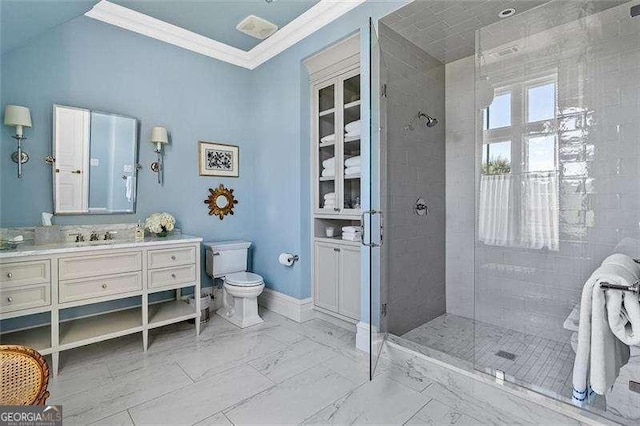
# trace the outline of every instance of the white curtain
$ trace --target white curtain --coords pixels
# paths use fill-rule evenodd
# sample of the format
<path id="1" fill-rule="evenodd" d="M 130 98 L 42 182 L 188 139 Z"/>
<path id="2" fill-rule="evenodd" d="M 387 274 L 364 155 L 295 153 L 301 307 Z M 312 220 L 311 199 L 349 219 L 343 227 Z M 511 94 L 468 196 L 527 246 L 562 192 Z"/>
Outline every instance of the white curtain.
<path id="1" fill-rule="evenodd" d="M 546 248 L 555 251 L 559 250 L 559 226 L 558 185 L 557 172 L 547 172 L 527 173 L 523 178 L 523 186 L 521 206 L 520 231 L 520 239 L 523 246 L 527 248 L 538 249 Z"/>
<path id="2" fill-rule="evenodd" d="M 512 193 L 512 176 L 509 174 L 501 174 L 499 175 L 482 175 L 480 185 L 479 216 L 479 239 L 484 243 L 490 245 L 506 246 L 513 245 L 516 240 L 514 206 L 514 197 Z"/>
<path id="3" fill-rule="evenodd" d="M 479 240 L 485 244 L 497 246 L 516 246 L 524 248 L 559 250 L 559 228 L 558 189 L 557 172 L 553 172 L 527 173 L 521 176 L 514 176 L 510 174 L 494 175 L 482 175 L 480 185 L 479 214 Z"/>

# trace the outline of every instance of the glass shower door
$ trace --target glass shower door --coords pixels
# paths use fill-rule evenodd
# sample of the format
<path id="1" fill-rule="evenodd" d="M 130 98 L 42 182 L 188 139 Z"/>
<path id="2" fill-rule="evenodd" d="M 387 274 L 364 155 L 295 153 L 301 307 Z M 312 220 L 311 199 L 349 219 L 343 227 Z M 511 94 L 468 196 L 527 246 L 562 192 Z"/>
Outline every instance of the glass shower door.
<path id="1" fill-rule="evenodd" d="M 369 101 L 370 124 L 369 147 L 370 156 L 369 169 L 369 209 L 363 213 L 363 225 L 365 229 L 365 249 L 369 256 L 369 271 L 370 297 L 369 316 L 370 334 L 369 338 L 370 368 L 370 379 L 374 375 L 376 366 L 387 335 L 386 308 L 387 286 L 387 270 L 384 259 L 385 251 L 383 236 L 383 217 L 386 206 L 385 181 L 386 177 L 386 157 L 385 153 L 386 145 L 386 70 L 382 56 L 378 35 L 373 22 L 370 18 L 369 33 Z"/>
<path id="2" fill-rule="evenodd" d="M 479 30 L 476 39 L 476 182 L 475 307 L 475 365 L 478 370 L 571 403 L 573 371 L 579 325 L 579 304 L 584 283 L 609 255 L 619 252 L 640 259 L 640 202 L 640 23 L 640 17 L 630 17 L 631 2 L 586 1 L 582 2 L 551 2 Z M 631 383 L 640 379 L 640 349 L 631 347 L 631 361 L 623 367 L 612 391 L 587 406 L 640 422 L 640 394 L 631 393 Z"/>

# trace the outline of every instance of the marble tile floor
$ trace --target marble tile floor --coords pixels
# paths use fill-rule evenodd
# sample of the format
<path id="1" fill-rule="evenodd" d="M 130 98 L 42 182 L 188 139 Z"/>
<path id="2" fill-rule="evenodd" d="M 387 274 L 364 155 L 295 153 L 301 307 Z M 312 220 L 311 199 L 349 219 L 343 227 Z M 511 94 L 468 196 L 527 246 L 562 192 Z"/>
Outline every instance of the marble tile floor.
<path id="1" fill-rule="evenodd" d="M 551 395 L 571 398 L 572 386 L 572 372 L 575 356 L 569 341 L 563 343 L 454 315 L 444 314 L 404 334 L 402 338 L 473 364 L 482 370 L 493 373 L 497 370 L 503 370 L 509 379 Z M 515 355 L 513 360 L 498 356 L 499 350 Z"/>
<path id="2" fill-rule="evenodd" d="M 318 319 L 299 324 L 269 311 L 261 311 L 265 324 L 241 330 L 216 315 L 205 325 L 199 338 L 194 335 L 193 326 L 185 323 L 164 327 L 154 331 L 147 354 L 142 351 L 141 336 L 131 335 L 61 353 L 61 374 L 50 382 L 50 404 L 62 404 L 65 425 L 197 424 L 201 425 L 264 424 L 511 424 L 578 424 L 578 422 L 546 408 L 496 390 L 477 398 L 471 394 L 465 395 L 455 388 L 457 373 L 438 374 L 383 359 L 379 362 L 374 381 L 368 381 L 368 355 L 355 349 L 355 333 Z M 481 399 L 490 394 L 493 400 Z"/>

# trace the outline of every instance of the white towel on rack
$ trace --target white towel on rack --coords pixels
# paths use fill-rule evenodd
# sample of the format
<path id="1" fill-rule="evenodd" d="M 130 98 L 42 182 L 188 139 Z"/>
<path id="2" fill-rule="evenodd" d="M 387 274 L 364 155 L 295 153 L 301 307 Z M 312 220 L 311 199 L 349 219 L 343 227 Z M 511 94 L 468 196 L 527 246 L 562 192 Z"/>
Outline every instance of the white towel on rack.
<path id="1" fill-rule="evenodd" d="M 361 167 L 359 166 L 352 166 L 354 167 L 349 167 L 345 169 L 345 175 L 359 175 L 361 172 Z"/>
<path id="2" fill-rule="evenodd" d="M 617 290 L 608 290 L 606 293 L 606 303 L 608 322 L 612 332 L 622 342 L 629 346 L 640 345 L 640 297 L 635 293 L 627 291 Z"/>
<path id="3" fill-rule="evenodd" d="M 345 132 L 348 133 L 353 133 L 357 132 L 360 133 L 361 125 L 361 120 L 355 120 L 345 125 Z"/>
<path id="4" fill-rule="evenodd" d="M 629 358 L 629 347 L 616 338 L 609 326 L 607 314 L 607 294 L 618 290 L 606 290 L 599 287 L 602 282 L 620 285 L 632 285 L 638 278 L 638 267 L 632 259 L 625 255 L 617 254 L 608 257 L 598 269 L 590 277 L 583 288 L 581 302 L 577 349 L 573 372 L 573 394 L 572 401 L 575 405 L 582 406 L 593 401 L 593 392 L 601 395 L 608 391 L 615 382 L 621 367 L 627 363 Z"/>
<path id="5" fill-rule="evenodd" d="M 326 143 L 335 141 L 335 134 L 336 133 L 332 134 L 322 137 L 320 140 L 321 143 Z"/>
<path id="6" fill-rule="evenodd" d="M 344 161 L 345 168 L 347 168 L 355 166 L 360 166 L 361 164 L 361 156 L 355 156 L 350 158 L 349 158 Z"/>
<path id="7" fill-rule="evenodd" d="M 335 163 L 336 165 L 335 158 L 336 157 L 332 157 L 328 159 L 327 159 L 322 162 L 322 166 L 325 168 L 334 168 L 335 170 Z"/>

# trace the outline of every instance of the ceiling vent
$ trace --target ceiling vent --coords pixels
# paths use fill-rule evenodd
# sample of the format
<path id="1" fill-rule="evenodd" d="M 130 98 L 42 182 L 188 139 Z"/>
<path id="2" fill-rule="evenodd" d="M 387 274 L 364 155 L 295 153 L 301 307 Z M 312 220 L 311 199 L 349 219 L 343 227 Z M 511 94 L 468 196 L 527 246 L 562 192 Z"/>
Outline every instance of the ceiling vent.
<path id="1" fill-rule="evenodd" d="M 258 39 L 263 40 L 271 36 L 278 30 L 278 26 L 257 16 L 251 15 L 241 21 L 236 27 L 237 30 Z"/>

